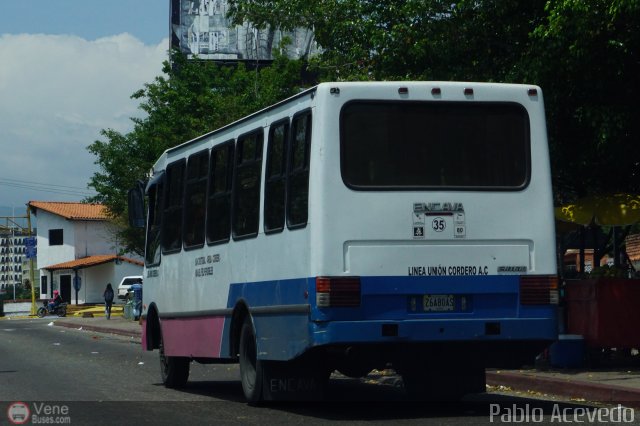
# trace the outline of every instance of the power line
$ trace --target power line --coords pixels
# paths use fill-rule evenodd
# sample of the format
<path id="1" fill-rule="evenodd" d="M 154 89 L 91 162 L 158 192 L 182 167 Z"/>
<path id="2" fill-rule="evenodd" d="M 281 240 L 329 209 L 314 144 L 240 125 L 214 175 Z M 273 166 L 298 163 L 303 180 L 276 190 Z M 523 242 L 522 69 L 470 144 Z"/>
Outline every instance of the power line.
<path id="1" fill-rule="evenodd" d="M 61 190 L 57 190 L 52 188 L 40 187 L 31 186 L 27 185 L 11 184 L 0 182 L 0 185 L 26 189 L 42 192 L 60 194 L 78 196 L 86 197 L 94 195 L 96 193 L 82 192 L 67 191 Z"/>
<path id="2" fill-rule="evenodd" d="M 84 190 L 84 188 L 74 186 L 70 186 L 54 184 L 44 183 L 40 182 L 14 179 L 2 177 L 0 177 L 0 181 L 6 181 L 20 183 L 24 183 L 40 185 L 45 185 L 55 187 L 66 188 Z"/>
<path id="3" fill-rule="evenodd" d="M 42 192 L 62 194 L 80 196 L 91 196 L 96 194 L 94 193 L 88 192 L 72 191 L 62 190 L 44 186 L 23 185 L 19 184 L 12 183 L 8 183 L 0 181 L 0 185 L 28 189 Z"/>
<path id="4" fill-rule="evenodd" d="M 45 183 L 32 181 L 20 180 L 0 177 L 0 185 L 12 187 L 28 189 L 36 191 L 61 194 L 79 196 L 89 196 L 96 195 L 96 192 L 78 187 Z"/>

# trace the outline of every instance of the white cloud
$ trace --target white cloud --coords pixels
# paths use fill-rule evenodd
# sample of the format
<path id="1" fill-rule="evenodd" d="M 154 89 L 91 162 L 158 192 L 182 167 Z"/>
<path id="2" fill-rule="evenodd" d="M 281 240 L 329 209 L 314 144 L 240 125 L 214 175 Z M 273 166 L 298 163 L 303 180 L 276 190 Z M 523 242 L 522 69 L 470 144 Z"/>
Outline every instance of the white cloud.
<path id="1" fill-rule="evenodd" d="M 0 35 L 0 205 L 22 206 L 30 200 L 78 200 L 83 197 L 54 192 L 48 193 L 6 184 L 6 179 L 85 188 L 89 179 L 97 169 L 94 164 L 95 158 L 85 148 L 99 138 L 100 129 L 110 128 L 123 132 L 131 131 L 132 125 L 129 117 L 141 115 L 130 95 L 161 74 L 162 61 L 167 58 L 168 40 L 156 46 L 147 46 L 127 33 L 91 41 L 73 36 L 31 34 Z"/>

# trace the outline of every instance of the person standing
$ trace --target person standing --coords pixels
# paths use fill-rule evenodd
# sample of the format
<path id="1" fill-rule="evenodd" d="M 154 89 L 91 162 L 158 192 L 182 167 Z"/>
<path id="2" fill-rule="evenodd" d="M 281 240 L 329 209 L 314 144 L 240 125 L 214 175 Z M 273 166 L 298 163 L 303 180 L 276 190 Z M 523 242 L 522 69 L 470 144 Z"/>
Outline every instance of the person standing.
<path id="1" fill-rule="evenodd" d="M 108 320 L 110 319 L 112 305 L 114 297 L 114 292 L 111 283 L 108 283 L 104 292 L 103 295 L 105 302 L 105 315 Z"/>

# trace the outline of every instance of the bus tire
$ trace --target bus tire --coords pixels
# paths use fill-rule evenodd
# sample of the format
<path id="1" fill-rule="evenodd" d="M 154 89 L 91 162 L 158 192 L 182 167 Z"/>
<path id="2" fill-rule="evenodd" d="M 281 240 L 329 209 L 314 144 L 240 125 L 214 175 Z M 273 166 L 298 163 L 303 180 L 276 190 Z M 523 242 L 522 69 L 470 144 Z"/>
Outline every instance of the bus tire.
<path id="1" fill-rule="evenodd" d="M 190 368 L 190 362 L 189 358 L 183 357 L 166 356 L 164 352 L 164 346 L 162 338 L 160 338 L 159 346 L 160 360 L 161 376 L 163 384 L 168 388 L 181 388 L 185 386 L 188 380 Z"/>
<path id="2" fill-rule="evenodd" d="M 245 397 L 249 403 L 256 403 L 262 401 L 263 371 L 263 361 L 257 359 L 257 347 L 255 331 L 250 316 L 246 316 L 241 329 L 239 343 L 239 364 L 242 387 Z"/>

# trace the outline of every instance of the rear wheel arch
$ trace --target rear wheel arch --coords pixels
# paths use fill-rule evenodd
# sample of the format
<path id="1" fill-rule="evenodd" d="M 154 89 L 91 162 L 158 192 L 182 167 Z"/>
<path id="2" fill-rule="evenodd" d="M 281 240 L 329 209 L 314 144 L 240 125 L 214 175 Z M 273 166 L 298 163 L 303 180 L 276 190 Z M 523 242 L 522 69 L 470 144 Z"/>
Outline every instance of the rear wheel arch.
<path id="1" fill-rule="evenodd" d="M 240 338 L 242 327 L 246 317 L 250 316 L 249 309 L 245 301 L 243 300 L 239 300 L 233 310 L 230 329 L 230 356 L 236 360 L 238 357 L 240 345 Z"/>
<path id="2" fill-rule="evenodd" d="M 149 307 L 147 312 L 146 325 L 146 349 L 148 350 L 159 349 L 161 336 L 161 329 L 158 312 L 156 305 L 153 302 Z"/>

